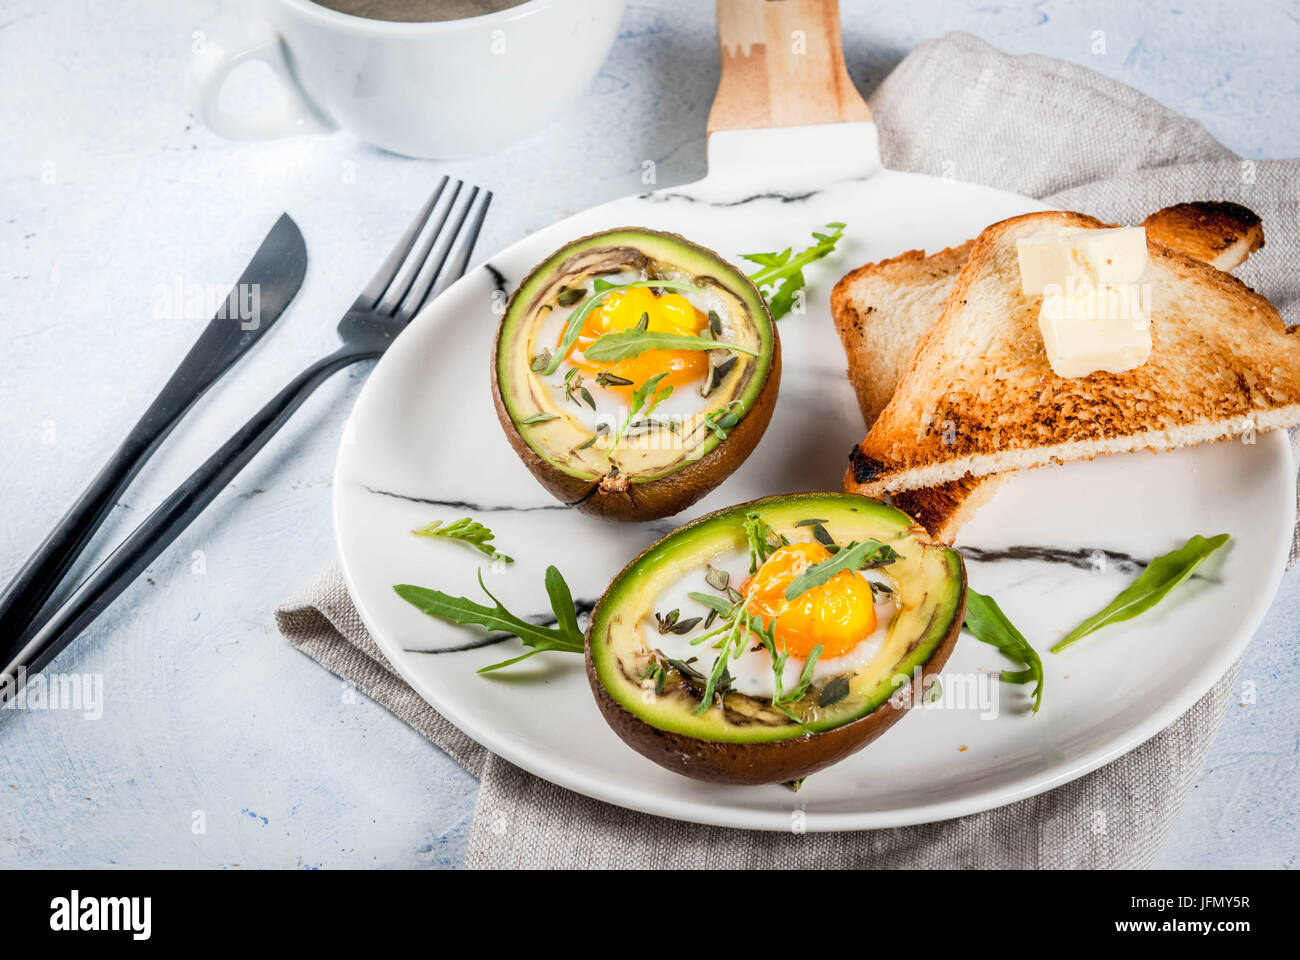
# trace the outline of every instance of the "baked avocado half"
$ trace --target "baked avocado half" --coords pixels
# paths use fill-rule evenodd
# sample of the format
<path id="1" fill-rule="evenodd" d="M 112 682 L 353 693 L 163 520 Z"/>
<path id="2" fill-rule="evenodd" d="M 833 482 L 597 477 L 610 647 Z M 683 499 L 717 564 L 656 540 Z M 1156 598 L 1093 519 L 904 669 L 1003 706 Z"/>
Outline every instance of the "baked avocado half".
<path id="1" fill-rule="evenodd" d="M 776 329 L 763 297 L 746 276 L 715 253 L 674 234 L 628 227 L 584 237 L 556 251 L 525 278 L 506 305 L 493 348 L 492 385 L 497 413 L 511 445 L 534 476 L 557 498 L 585 513 L 613 520 L 651 520 L 679 512 L 715 487 L 750 455 L 770 420 L 779 386 L 780 354 Z"/>
<path id="2" fill-rule="evenodd" d="M 851 494 L 815 493 L 773 497 L 717 511 L 683 526 L 649 547 L 619 574 L 594 609 L 586 637 L 586 672 L 602 713 L 617 735 L 641 754 L 678 774 L 715 783 L 754 784 L 797 780 L 838 761 L 873 741 L 919 699 L 954 647 L 965 613 L 966 576 L 959 553 L 934 543 L 905 513 L 878 501 Z"/>

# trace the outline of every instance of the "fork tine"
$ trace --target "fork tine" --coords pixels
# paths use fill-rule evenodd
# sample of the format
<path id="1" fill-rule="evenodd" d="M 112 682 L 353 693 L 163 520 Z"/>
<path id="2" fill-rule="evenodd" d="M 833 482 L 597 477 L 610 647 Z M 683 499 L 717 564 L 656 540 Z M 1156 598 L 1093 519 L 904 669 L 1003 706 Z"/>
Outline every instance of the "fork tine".
<path id="1" fill-rule="evenodd" d="M 401 322 L 406 323 L 416 314 L 425 301 L 432 286 L 447 262 L 452 247 L 465 224 L 480 192 L 480 188 L 472 187 L 468 196 L 451 218 L 452 222 L 441 232 L 432 251 L 424 263 L 395 315 Z"/>
<path id="2" fill-rule="evenodd" d="M 431 255 L 431 251 L 435 252 L 445 231 L 448 219 L 455 208 L 464 185 L 459 179 L 450 180 L 450 188 L 443 192 L 414 250 L 407 256 L 400 273 L 374 308 L 377 312 L 388 315 L 395 315 L 412 287 L 419 279 Z"/>
<path id="3" fill-rule="evenodd" d="M 440 274 L 437 281 L 427 299 L 432 299 L 438 296 L 452 283 L 464 274 L 493 196 L 491 191 L 483 190 L 472 204 L 465 229 L 460 235 L 447 265 Z"/>
<path id="4" fill-rule="evenodd" d="M 429 217 L 450 179 L 444 175 L 417 216 L 410 224 L 377 272 L 367 284 L 352 307 L 355 310 L 371 310 L 399 273 L 400 268 L 413 247 Z"/>

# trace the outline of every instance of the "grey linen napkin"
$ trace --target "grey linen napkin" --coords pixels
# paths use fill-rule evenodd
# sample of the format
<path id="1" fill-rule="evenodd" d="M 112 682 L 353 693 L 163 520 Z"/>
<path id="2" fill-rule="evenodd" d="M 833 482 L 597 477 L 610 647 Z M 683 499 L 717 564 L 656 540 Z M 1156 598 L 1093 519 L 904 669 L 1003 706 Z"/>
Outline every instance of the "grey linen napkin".
<path id="1" fill-rule="evenodd" d="M 275 612 L 278 627 L 287 640 L 412 725 L 482 780 L 466 859 L 468 867 L 698 868 L 796 866 L 955 868 L 1143 867 L 1152 864 L 1192 785 L 1230 701 L 1239 663 L 1175 723 L 1127 755 L 1054 791 L 977 815 L 914 827 L 835 834 L 753 833 L 671 821 L 610 806 L 538 779 L 485 750 L 440 716 L 394 673 L 362 625 L 334 563 Z M 1244 280 L 1271 298 L 1291 325 L 1300 321 L 1300 239 L 1295 230 L 1300 161 L 1252 162 L 1238 159 L 1200 127 L 1127 87 L 1083 68 L 1037 56 L 1008 57 L 971 35 L 953 34 L 919 47 L 884 81 L 871 102 L 887 167 L 952 176 L 1030 195 L 1117 222 L 1135 223 L 1162 206 L 1185 200 L 1228 199 L 1248 205 L 1264 218 L 1268 243 L 1240 272 Z"/>

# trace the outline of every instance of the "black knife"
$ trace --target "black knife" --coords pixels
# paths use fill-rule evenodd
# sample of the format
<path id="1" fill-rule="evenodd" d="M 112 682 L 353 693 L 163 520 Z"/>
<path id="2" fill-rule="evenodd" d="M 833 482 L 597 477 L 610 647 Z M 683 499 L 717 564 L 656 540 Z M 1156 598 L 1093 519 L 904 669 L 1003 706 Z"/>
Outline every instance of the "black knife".
<path id="1" fill-rule="evenodd" d="M 300 289 L 308 262 L 304 240 L 297 224 L 286 214 L 281 214 L 223 304 L 164 387 L 93 481 L 0 595 L 0 649 L 7 651 L 1 663 L 22 646 L 24 634 L 131 480 L 195 401 L 267 332 Z"/>

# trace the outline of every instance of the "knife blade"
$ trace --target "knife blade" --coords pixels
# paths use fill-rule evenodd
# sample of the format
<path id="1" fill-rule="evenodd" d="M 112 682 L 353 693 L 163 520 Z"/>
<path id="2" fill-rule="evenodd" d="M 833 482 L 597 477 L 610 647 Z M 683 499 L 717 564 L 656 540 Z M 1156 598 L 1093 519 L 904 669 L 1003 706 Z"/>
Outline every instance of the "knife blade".
<path id="1" fill-rule="evenodd" d="M 10 652 L 20 648 L 26 631 L 132 479 L 182 417 L 205 392 L 273 326 L 301 287 L 307 264 L 306 246 L 297 224 L 286 214 L 279 216 L 225 300 L 183 360 L 104 467 L 0 595 L 0 647 Z"/>

